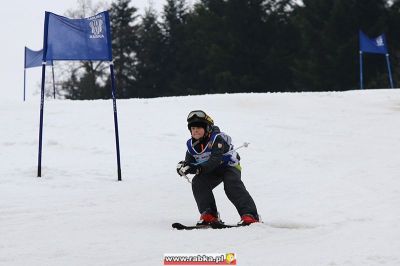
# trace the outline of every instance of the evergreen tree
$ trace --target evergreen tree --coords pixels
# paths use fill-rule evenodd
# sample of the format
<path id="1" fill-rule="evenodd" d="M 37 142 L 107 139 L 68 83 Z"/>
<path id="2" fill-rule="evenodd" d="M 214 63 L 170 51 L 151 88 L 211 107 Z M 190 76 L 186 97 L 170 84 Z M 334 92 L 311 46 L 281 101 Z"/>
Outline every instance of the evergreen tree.
<path id="1" fill-rule="evenodd" d="M 137 64 L 136 83 L 134 95 L 141 97 L 155 97 L 167 95 L 165 85 L 168 78 L 163 70 L 163 66 L 165 63 L 164 54 L 165 56 L 165 46 L 164 39 L 161 28 L 157 20 L 157 15 L 153 9 L 149 8 L 145 12 L 138 30 L 138 47 L 136 53 Z"/>
<path id="2" fill-rule="evenodd" d="M 62 89 L 65 93 L 65 95 L 66 99 L 70 99 L 74 100 L 79 99 L 79 92 L 78 83 L 77 72 L 76 74 L 77 69 L 75 69 L 71 71 L 71 73 L 70 78 L 62 83 Z"/>
<path id="3" fill-rule="evenodd" d="M 186 82 L 187 92 L 191 94 L 197 94 L 212 93 L 224 91 L 225 88 L 216 89 L 215 80 L 215 76 L 227 76 L 229 80 L 231 75 L 227 69 L 229 64 L 229 51 L 226 49 L 228 44 L 224 21 L 225 3 L 221 0 L 216 0 L 210 1 L 206 0 L 202 0 L 194 6 L 194 9 L 188 17 L 186 28 L 186 35 L 184 48 L 186 52 L 182 62 L 183 68 L 187 71 L 185 76 Z"/>
<path id="4" fill-rule="evenodd" d="M 266 16 L 264 26 L 264 55 L 260 54 L 263 59 L 263 76 L 260 72 L 262 79 L 262 86 L 258 89 L 265 91 L 291 91 L 295 90 L 294 85 L 294 77 L 292 68 L 294 64 L 297 52 L 300 46 L 300 36 L 296 28 L 292 18 L 294 16 L 297 5 L 297 1 L 289 0 L 274 0 L 265 3 L 265 8 Z"/>
<path id="5" fill-rule="evenodd" d="M 399 62 L 400 56 L 400 39 L 397 37 L 400 36 L 400 28 L 397 26 L 400 25 L 400 0 L 395 0 L 391 6 L 390 4 L 389 11 L 387 35 L 389 49 L 390 55 L 390 60 L 392 68 L 394 86 L 397 88 L 400 80 L 400 66 Z"/>
<path id="6" fill-rule="evenodd" d="M 198 82 L 189 87 L 194 88 L 200 84 L 199 89 L 193 89 L 194 92 L 202 93 L 260 91 L 287 90 L 292 84 L 291 67 L 293 55 L 296 48 L 294 39 L 286 35 L 291 33 L 296 37 L 294 28 L 291 23 L 289 15 L 291 11 L 283 10 L 291 4 L 289 0 L 281 1 L 276 0 L 266 2 L 261 0 L 243 1 L 236 0 L 226 1 L 211 1 L 205 0 L 198 3 L 189 17 L 188 22 L 187 47 L 193 47 L 188 56 L 195 66 L 191 75 L 186 75 Z"/>
<path id="7" fill-rule="evenodd" d="M 167 95 L 175 95 L 185 90 L 186 83 L 184 79 L 186 75 L 182 62 L 186 56 L 187 50 L 184 49 L 185 37 L 185 29 L 187 17 L 187 9 L 185 0 L 167 0 L 166 6 L 164 6 L 162 27 L 164 35 L 165 45 L 165 56 L 164 54 L 165 61 L 163 68 L 168 79 L 166 85 L 165 83 Z"/>
<path id="8" fill-rule="evenodd" d="M 117 0 L 116 2 L 112 3 L 110 12 L 113 58 L 115 71 L 116 93 L 118 98 L 129 98 L 134 96 L 134 83 L 136 75 L 136 59 L 137 39 L 137 35 L 138 27 L 137 23 L 138 15 L 136 14 L 137 10 L 135 7 L 130 6 L 131 0 Z M 107 85 L 111 82 L 108 80 Z"/>
<path id="9" fill-rule="evenodd" d="M 100 85 L 99 79 L 103 74 L 104 69 L 98 69 L 102 66 L 97 62 L 88 61 L 83 63 L 83 68 L 81 73 L 78 78 L 78 73 L 79 69 L 72 70 L 71 78 L 67 81 L 63 83 L 63 89 L 67 90 L 69 94 L 65 94 L 67 99 L 79 100 L 100 99 L 106 99 L 110 98 L 110 89 Z"/>
<path id="10" fill-rule="evenodd" d="M 230 84 L 237 87 L 225 88 L 228 91 L 255 91 L 264 89 L 265 85 L 262 82 L 265 67 L 262 60 L 267 52 L 266 36 L 269 33 L 265 31 L 265 16 L 266 14 L 264 9 L 263 0 L 252 0 L 246 1 L 236 0 L 226 1 L 225 24 L 225 29 L 227 32 L 227 48 L 229 52 L 229 57 L 228 66 L 224 71 L 228 70 L 231 75 L 231 79 Z M 225 80 L 221 81 L 219 76 L 216 76 L 216 85 L 219 87 L 226 87 Z"/>
<path id="11" fill-rule="evenodd" d="M 179 79 L 182 85 L 181 90 L 176 94 L 181 95 L 196 94 L 200 93 L 200 88 L 204 88 L 205 78 L 200 77 L 199 73 L 203 67 L 205 63 L 205 47 L 199 33 L 201 30 L 201 23 L 198 23 L 197 18 L 195 11 L 188 14 L 186 18 L 186 23 L 184 28 L 184 32 L 185 38 L 182 44 L 181 49 L 182 47 L 181 57 L 179 58 L 180 62 L 181 69 L 183 69 L 182 74 L 178 79 Z"/>

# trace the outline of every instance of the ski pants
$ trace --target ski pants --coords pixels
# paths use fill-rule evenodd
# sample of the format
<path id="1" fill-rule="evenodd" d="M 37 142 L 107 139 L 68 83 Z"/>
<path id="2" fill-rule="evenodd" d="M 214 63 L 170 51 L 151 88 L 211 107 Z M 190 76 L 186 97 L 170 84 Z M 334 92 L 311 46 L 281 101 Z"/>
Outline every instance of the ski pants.
<path id="1" fill-rule="evenodd" d="M 241 179 L 241 171 L 235 167 L 229 166 L 218 168 L 210 173 L 196 175 L 192 181 L 192 191 L 198 207 L 199 212 L 202 213 L 206 211 L 217 215 L 217 208 L 214 196 L 212 190 L 222 182 L 224 183 L 224 191 L 228 198 L 235 206 L 240 216 L 244 214 L 251 214 L 255 217 L 258 217 L 256 206 L 252 198 L 246 188 Z"/>

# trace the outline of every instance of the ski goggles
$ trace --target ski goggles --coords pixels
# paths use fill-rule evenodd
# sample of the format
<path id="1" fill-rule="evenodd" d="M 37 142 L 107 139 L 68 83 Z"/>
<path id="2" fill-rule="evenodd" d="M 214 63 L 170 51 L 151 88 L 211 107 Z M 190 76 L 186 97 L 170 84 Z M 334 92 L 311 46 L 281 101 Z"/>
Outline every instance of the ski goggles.
<path id="1" fill-rule="evenodd" d="M 212 124 L 214 123 L 212 118 L 208 116 L 205 112 L 200 110 L 195 110 L 197 111 L 192 111 L 188 114 L 187 121 L 189 121 L 195 118 L 198 118 L 203 119 L 207 121 Z"/>

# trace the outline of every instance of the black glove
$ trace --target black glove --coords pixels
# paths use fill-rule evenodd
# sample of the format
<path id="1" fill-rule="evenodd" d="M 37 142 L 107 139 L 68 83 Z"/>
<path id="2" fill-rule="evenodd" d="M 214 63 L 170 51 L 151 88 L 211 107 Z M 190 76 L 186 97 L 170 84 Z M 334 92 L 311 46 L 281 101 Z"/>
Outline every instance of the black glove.
<path id="1" fill-rule="evenodd" d="M 185 175 L 185 170 L 188 165 L 188 163 L 184 161 L 180 161 L 177 165 L 176 169 L 178 174 L 181 176 Z"/>
<path id="2" fill-rule="evenodd" d="M 199 174 L 201 171 L 201 166 L 198 164 L 193 163 L 189 163 L 185 161 L 180 161 L 177 166 L 176 168 L 177 172 L 180 176 L 184 176 L 188 174 Z"/>
<path id="3" fill-rule="evenodd" d="M 201 173 L 201 166 L 199 164 L 195 164 L 191 163 L 186 166 L 188 166 L 185 170 L 184 168 L 184 172 L 185 176 L 187 174 L 195 174 L 197 175 Z"/>

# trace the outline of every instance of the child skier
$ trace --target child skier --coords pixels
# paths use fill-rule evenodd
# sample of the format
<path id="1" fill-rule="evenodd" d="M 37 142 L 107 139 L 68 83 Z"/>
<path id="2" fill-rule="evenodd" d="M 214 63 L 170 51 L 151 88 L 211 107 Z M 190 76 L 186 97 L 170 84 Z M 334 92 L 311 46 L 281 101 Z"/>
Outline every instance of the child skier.
<path id="1" fill-rule="evenodd" d="M 201 216 L 197 225 L 221 223 L 214 196 L 212 190 L 222 182 L 224 183 L 224 190 L 229 200 L 233 203 L 241 217 L 241 221 L 237 224 L 246 225 L 253 223 L 260 222 L 255 203 L 241 180 L 241 173 L 240 158 L 237 152 L 233 150 L 230 136 L 220 131 L 218 127 L 214 125 L 213 119 L 203 111 L 197 110 L 189 113 L 187 118 L 188 128 L 191 133 L 191 137 L 187 142 L 187 150 L 185 160 L 178 163 L 177 170 L 178 174 L 182 176 L 188 174 L 196 174 L 192 180 L 192 190 Z"/>

